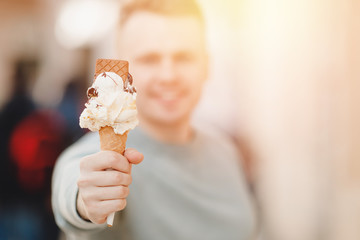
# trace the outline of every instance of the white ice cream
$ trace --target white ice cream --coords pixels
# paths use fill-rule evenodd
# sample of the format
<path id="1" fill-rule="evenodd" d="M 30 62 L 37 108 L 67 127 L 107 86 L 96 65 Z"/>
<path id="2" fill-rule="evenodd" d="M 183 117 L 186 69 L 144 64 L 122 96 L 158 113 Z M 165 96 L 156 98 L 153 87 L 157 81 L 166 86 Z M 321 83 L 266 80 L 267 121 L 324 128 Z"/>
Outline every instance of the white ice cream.
<path id="1" fill-rule="evenodd" d="M 80 117 L 80 126 L 83 128 L 87 128 L 93 131 L 97 131 L 106 126 L 111 126 L 116 134 L 121 134 L 136 127 L 138 124 L 136 104 L 136 92 L 130 91 L 124 91 L 124 84 L 122 78 L 114 72 L 106 72 L 98 75 L 93 84 L 88 90 L 89 100 L 85 105 L 86 107 Z M 125 90 L 134 88 L 127 82 L 128 86 L 125 86 Z"/>

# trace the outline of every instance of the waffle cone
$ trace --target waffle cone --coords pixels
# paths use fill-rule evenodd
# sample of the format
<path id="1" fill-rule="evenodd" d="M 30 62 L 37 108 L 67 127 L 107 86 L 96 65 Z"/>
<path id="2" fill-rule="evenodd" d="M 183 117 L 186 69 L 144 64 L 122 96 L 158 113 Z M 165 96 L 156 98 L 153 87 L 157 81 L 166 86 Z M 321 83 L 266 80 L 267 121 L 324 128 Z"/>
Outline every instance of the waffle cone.
<path id="1" fill-rule="evenodd" d="M 116 134 L 113 129 L 112 127 L 106 126 L 107 127 L 103 127 L 99 130 L 100 142 L 100 146 L 101 150 L 113 151 L 117 152 L 123 155 L 126 147 L 126 143 L 128 132 L 127 130 L 124 134 Z"/>
<path id="2" fill-rule="evenodd" d="M 123 60 L 103 59 L 97 59 L 95 68 L 95 72 L 94 79 L 100 74 L 104 72 L 113 72 L 120 76 L 123 80 L 124 83 L 127 78 L 128 74 L 129 63 L 128 62 Z"/>

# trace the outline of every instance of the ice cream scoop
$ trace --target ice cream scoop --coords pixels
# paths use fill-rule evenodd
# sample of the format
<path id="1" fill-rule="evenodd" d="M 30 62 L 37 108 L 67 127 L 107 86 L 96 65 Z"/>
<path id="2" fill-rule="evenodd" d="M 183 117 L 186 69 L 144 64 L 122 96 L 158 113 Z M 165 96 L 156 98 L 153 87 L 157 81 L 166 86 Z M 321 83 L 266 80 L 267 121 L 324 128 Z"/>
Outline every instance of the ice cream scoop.
<path id="1" fill-rule="evenodd" d="M 129 76 L 125 81 L 117 74 L 113 72 L 103 72 L 97 76 L 92 86 L 88 89 L 87 94 L 89 98 L 88 102 L 84 105 L 86 106 L 80 117 L 80 126 L 83 128 L 87 128 L 93 131 L 98 131 L 103 127 L 109 126 L 113 128 L 115 133 L 120 134 L 132 129 L 138 124 L 136 104 L 136 91 L 130 82 L 131 76 Z"/>

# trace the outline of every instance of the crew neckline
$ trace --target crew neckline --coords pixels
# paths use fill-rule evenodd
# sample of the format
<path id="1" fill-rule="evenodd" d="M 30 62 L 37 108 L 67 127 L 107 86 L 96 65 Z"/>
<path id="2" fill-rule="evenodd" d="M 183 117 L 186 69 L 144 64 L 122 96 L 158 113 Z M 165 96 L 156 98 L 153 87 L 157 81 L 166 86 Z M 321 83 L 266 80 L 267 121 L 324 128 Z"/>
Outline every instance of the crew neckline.
<path id="1" fill-rule="evenodd" d="M 185 149 L 190 148 L 197 145 L 195 144 L 200 140 L 198 140 L 200 136 L 199 130 L 195 128 L 192 126 L 193 133 L 191 138 L 188 142 L 184 143 L 169 143 L 156 139 L 152 137 L 142 128 L 138 126 L 134 130 L 130 131 L 130 134 L 138 135 L 139 136 L 145 141 L 148 143 L 150 142 L 155 145 L 161 147 L 169 148 L 174 149 Z"/>

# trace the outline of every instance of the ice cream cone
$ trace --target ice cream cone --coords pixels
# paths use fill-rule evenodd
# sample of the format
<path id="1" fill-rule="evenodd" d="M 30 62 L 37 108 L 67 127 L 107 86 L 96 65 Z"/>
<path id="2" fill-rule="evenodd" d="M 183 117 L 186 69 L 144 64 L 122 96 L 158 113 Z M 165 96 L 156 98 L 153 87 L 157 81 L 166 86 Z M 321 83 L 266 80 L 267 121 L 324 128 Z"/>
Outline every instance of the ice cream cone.
<path id="1" fill-rule="evenodd" d="M 112 127 L 107 126 L 105 127 L 104 127 L 99 130 L 100 142 L 100 146 L 101 150 L 106 150 L 113 151 L 117 152 L 121 154 L 124 154 L 128 132 L 127 130 L 124 134 L 116 134 L 113 129 Z"/>
<path id="2" fill-rule="evenodd" d="M 108 150 L 117 152 L 121 154 L 124 154 L 126 143 L 128 131 L 123 134 L 116 134 L 112 127 L 107 126 L 99 129 L 100 142 L 100 146 L 101 150 Z M 94 79 L 100 74 L 104 72 L 113 72 L 117 74 L 122 78 L 124 83 L 125 83 L 128 73 L 128 62 L 123 60 L 101 59 L 97 59 L 96 63 Z M 113 222 L 115 213 L 113 213 L 108 216 L 107 220 L 107 224 L 110 228 L 113 224 Z"/>
<path id="3" fill-rule="evenodd" d="M 108 59 L 97 59 L 95 68 L 94 81 L 92 85 L 87 92 L 89 100 L 85 105 L 86 107 L 80 117 L 80 127 L 87 128 L 93 131 L 99 131 L 100 141 L 100 146 L 101 150 L 114 151 L 124 155 L 128 132 L 135 127 L 138 123 L 136 107 L 135 101 L 136 97 L 136 90 L 132 85 L 132 78 L 128 71 L 129 65 L 128 61 Z M 113 224 L 115 213 L 111 213 L 107 219 L 107 223 L 110 228 Z M 101 114 L 105 111 L 108 114 Z M 116 134 L 115 132 L 123 134 Z M 123 124 L 117 124 L 121 122 Z M 111 169 L 106 169 L 110 171 Z"/>

